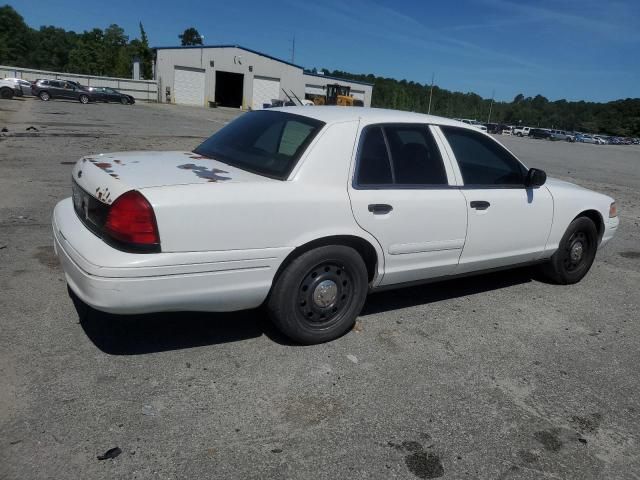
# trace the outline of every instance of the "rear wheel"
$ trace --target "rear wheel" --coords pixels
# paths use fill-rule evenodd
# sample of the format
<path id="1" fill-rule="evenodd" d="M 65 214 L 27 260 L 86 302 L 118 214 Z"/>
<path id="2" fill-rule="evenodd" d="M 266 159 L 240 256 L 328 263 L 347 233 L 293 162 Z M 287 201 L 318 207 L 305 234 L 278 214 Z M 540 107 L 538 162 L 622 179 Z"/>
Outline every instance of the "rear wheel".
<path id="1" fill-rule="evenodd" d="M 83 104 L 88 104 L 89 102 L 89 97 L 87 95 L 83 94 L 81 96 L 80 94 L 79 101 Z"/>
<path id="2" fill-rule="evenodd" d="M 362 257 L 353 248 L 336 245 L 320 247 L 302 254 L 291 262 L 276 281 L 267 302 L 267 309 L 273 322 L 279 330 L 294 341 L 304 344 L 316 344 L 335 339 L 347 331 L 354 323 L 364 303 L 368 291 L 367 269 Z"/>
<path id="3" fill-rule="evenodd" d="M 557 284 L 573 284 L 579 282 L 588 272 L 592 265 L 596 255 L 598 244 L 598 234 L 595 224 L 591 219 L 584 217 L 579 217 L 572 222 L 567 229 L 561 241 L 557 250 L 543 269 L 545 275 Z"/>
<path id="4" fill-rule="evenodd" d="M 49 101 L 50 99 L 51 98 L 49 93 L 45 91 L 43 91 L 38 94 L 39 98 L 43 101 Z"/>

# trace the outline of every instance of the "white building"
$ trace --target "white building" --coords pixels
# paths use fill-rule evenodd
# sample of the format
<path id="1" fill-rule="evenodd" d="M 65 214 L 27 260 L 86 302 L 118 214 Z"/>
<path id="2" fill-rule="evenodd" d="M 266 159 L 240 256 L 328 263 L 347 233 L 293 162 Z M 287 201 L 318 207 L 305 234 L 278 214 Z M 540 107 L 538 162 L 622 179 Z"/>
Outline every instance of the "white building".
<path id="1" fill-rule="evenodd" d="M 350 81 L 317 74 L 305 73 L 303 67 L 256 51 L 235 45 L 219 45 L 211 46 L 157 47 L 156 52 L 155 72 L 158 85 L 158 102 L 205 106 L 213 105 L 245 109 L 259 109 L 275 100 L 288 101 L 290 96 L 296 104 L 298 99 L 304 99 L 306 93 L 324 95 L 323 87 L 329 84 L 337 84 L 349 86 L 355 99 L 363 100 L 364 106 L 370 106 L 372 90 L 371 84 Z"/>

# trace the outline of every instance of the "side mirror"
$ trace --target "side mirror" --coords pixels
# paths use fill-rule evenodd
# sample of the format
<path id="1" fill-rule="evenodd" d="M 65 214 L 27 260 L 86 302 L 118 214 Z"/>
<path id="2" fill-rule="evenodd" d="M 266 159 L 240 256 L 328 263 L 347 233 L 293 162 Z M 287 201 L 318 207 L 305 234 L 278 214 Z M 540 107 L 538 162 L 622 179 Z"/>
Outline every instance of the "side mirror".
<path id="1" fill-rule="evenodd" d="M 536 188 L 541 186 L 545 184 L 547 176 L 545 172 L 542 170 L 534 168 L 531 168 L 527 173 L 525 181 L 525 186 L 528 188 Z"/>

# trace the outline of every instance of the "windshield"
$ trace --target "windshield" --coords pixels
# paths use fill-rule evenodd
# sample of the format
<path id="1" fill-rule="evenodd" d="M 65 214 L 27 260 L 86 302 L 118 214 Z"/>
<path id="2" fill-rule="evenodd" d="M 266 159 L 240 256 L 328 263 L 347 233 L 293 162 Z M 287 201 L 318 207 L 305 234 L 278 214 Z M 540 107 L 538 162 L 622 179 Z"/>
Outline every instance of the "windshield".
<path id="1" fill-rule="evenodd" d="M 311 141 L 323 126 L 323 122 L 306 117 L 283 112 L 269 111 L 257 111 L 244 114 L 209 138 L 193 151 L 197 154 L 216 159 L 233 166 L 269 177 L 285 180 L 293 169 L 297 161 Z"/>

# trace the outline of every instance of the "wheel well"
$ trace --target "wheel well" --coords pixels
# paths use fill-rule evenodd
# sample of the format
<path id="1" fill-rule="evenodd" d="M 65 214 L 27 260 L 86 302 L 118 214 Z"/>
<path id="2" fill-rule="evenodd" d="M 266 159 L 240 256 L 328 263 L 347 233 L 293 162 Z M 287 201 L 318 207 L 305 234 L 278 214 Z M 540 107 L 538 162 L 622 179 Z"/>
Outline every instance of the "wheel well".
<path id="1" fill-rule="evenodd" d="M 355 249 L 362 257 L 367 269 L 368 281 L 371 282 L 376 274 L 377 260 L 377 253 L 374 247 L 366 240 L 360 237 L 347 235 L 333 236 L 320 238 L 307 243 L 296 248 L 287 256 L 278 269 L 274 278 L 274 284 L 284 269 L 297 257 L 306 252 L 322 246 L 335 245 L 341 245 L 348 246 Z"/>
<path id="2" fill-rule="evenodd" d="M 604 232 L 604 223 L 603 219 L 601 215 L 598 211 L 594 210 L 585 210 L 575 217 L 577 218 L 584 217 L 588 218 L 592 220 L 596 226 L 598 234 L 598 240 L 602 239 Z"/>

